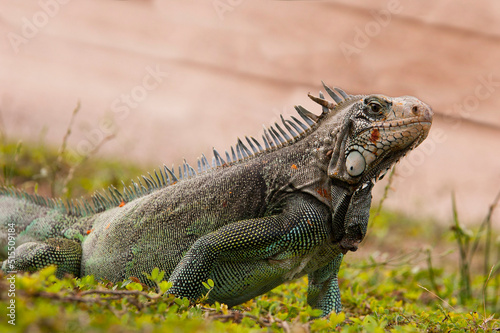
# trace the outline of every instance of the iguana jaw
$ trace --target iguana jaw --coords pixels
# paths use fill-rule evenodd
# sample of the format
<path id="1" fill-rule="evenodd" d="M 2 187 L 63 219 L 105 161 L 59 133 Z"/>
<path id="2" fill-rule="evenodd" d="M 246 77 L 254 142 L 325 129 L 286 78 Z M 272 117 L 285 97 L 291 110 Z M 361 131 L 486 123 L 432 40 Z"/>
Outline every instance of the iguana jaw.
<path id="1" fill-rule="evenodd" d="M 352 147 L 350 151 L 345 155 L 348 156 L 353 151 L 360 151 L 366 162 L 367 166 L 358 183 L 363 183 L 372 179 L 377 180 L 382 172 L 386 171 L 399 161 L 404 155 L 418 146 L 427 136 L 431 126 L 431 122 L 423 122 L 415 120 L 402 125 L 395 124 L 400 127 L 394 127 L 394 124 L 383 127 L 376 127 L 366 130 L 367 133 L 380 132 L 391 132 L 391 129 L 395 128 L 399 129 L 388 136 L 393 136 L 401 135 L 402 140 L 383 143 L 383 133 L 379 142 L 362 147 Z M 373 136 L 373 134 L 368 135 Z"/>

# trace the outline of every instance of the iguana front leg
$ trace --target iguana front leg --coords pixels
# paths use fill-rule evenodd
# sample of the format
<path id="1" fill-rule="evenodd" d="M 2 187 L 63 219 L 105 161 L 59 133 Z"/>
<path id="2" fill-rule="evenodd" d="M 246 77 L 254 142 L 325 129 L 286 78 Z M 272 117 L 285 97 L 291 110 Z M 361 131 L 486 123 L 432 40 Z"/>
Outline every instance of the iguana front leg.
<path id="1" fill-rule="evenodd" d="M 250 261 L 254 262 L 264 259 L 270 259 L 259 264 L 259 268 L 272 270 L 272 263 L 278 255 L 281 261 L 287 256 L 286 251 L 294 252 L 293 256 L 307 253 L 311 248 L 328 239 L 327 219 L 326 211 L 306 200 L 294 200 L 281 214 L 259 218 L 240 221 L 227 225 L 198 239 L 191 247 L 173 271 L 169 279 L 173 284 L 169 292 L 173 294 L 194 300 L 200 297 L 204 291 L 202 283 L 207 280 L 216 262 L 221 261 L 241 262 Z M 270 281 L 261 281 L 263 287 Z M 224 285 L 224 281 L 217 281 L 220 285 Z M 233 272 L 227 272 L 229 277 Z M 241 295 L 234 295 L 235 298 Z"/>
<path id="2" fill-rule="evenodd" d="M 365 236 L 367 228 L 372 197 L 371 192 L 374 184 L 370 181 L 361 185 L 351 194 L 349 189 L 345 187 L 333 185 L 331 189 L 332 203 L 333 208 L 332 223 L 334 238 L 334 242 L 340 242 L 340 247 L 344 252 L 357 250 L 359 244 Z"/>
<path id="3" fill-rule="evenodd" d="M 345 226 L 344 235 L 340 243 L 341 248 L 352 251 L 356 251 L 360 242 L 361 242 L 366 234 L 372 197 L 371 192 L 374 184 L 372 182 L 368 182 L 359 187 L 352 196 L 345 218 Z"/>
<path id="4" fill-rule="evenodd" d="M 335 230 L 341 230 L 340 248 L 345 252 L 349 250 L 356 251 L 359 244 L 365 235 L 367 227 L 372 196 L 371 191 L 373 187 L 373 183 L 369 182 L 357 188 L 351 196 L 346 189 L 338 187 L 332 188 L 333 197 L 335 198 L 333 220 L 332 225 Z M 339 254 L 332 262 L 320 269 L 308 275 L 309 282 L 308 291 L 308 304 L 315 308 L 323 310 L 323 316 L 328 315 L 333 309 L 337 314 L 342 310 L 340 290 L 338 284 L 338 273 L 343 258 L 343 254 Z"/>
<path id="5" fill-rule="evenodd" d="M 338 273 L 343 258 L 343 254 L 339 254 L 336 258 L 327 265 L 308 275 L 308 290 L 307 303 L 314 308 L 321 309 L 323 312 L 322 316 L 326 316 L 333 310 L 337 313 L 342 311 L 341 297 L 338 282 Z"/>

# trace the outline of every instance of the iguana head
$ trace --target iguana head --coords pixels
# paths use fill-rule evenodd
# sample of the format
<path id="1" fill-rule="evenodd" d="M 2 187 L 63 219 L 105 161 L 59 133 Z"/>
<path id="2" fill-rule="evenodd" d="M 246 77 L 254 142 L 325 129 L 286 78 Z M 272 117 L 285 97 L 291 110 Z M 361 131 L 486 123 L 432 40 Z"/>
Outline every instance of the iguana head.
<path id="1" fill-rule="evenodd" d="M 372 95 L 352 96 L 346 94 L 340 89 L 333 90 L 325 86 L 329 95 L 335 100 L 336 104 L 326 101 L 320 92 L 320 98 L 309 96 L 323 106 L 323 113 L 318 119 L 319 135 L 330 137 L 328 141 L 333 145 L 328 163 L 327 173 L 332 182 L 331 193 L 333 241 L 338 242 L 342 252 L 355 251 L 366 233 L 371 201 L 371 191 L 374 181 L 381 178 L 389 168 L 408 152 L 420 144 L 427 136 L 431 126 L 433 113 L 430 107 L 416 98 L 409 96 L 393 98 L 377 94 Z"/>
<path id="2" fill-rule="evenodd" d="M 407 96 L 393 98 L 375 93 L 374 95 L 348 96 L 345 101 L 340 101 L 337 106 L 329 105 L 336 112 L 331 120 L 338 123 L 332 134 L 334 138 L 334 148 L 331 161 L 328 167 L 328 177 L 352 185 L 364 183 L 370 180 L 379 178 L 396 162 L 409 151 L 419 145 L 427 136 L 431 126 L 433 113 L 430 107 L 415 97 Z M 321 104 L 322 99 L 312 98 Z M 331 95 L 333 91 L 327 91 Z"/>

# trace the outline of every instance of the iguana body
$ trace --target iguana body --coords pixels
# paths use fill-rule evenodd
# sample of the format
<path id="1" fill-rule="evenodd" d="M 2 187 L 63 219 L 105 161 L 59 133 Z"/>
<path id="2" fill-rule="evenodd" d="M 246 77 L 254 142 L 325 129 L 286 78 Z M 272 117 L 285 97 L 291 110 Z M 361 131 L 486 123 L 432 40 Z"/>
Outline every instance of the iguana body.
<path id="1" fill-rule="evenodd" d="M 344 254 L 349 250 L 355 251 L 366 232 L 373 182 L 404 154 L 424 140 L 430 128 L 433 113 L 428 106 L 413 97 L 390 98 L 382 95 L 348 96 L 342 90 L 333 91 L 325 86 L 334 103 L 321 98 L 310 97 L 323 106 L 322 116 L 315 116 L 299 106 L 298 111 L 306 124 L 294 118 L 266 131 L 263 137 L 264 149 L 255 139 L 247 140 L 252 152 L 240 141 L 224 159 L 214 150 L 213 167 L 204 156 L 198 164 L 198 175 L 186 162 L 177 176 L 168 168 L 144 181 L 144 185 L 135 183 L 123 192 L 111 188 L 106 196 L 95 194 L 92 203 L 78 202 L 64 206 L 61 202 L 47 200 L 5 188 L 0 193 L 0 245 L 7 246 L 7 228 L 15 226 L 17 237 L 16 261 L 4 260 L 3 271 L 33 271 L 50 264 L 58 264 L 58 274 L 70 273 L 76 276 L 93 275 L 97 278 L 118 281 L 134 276 L 147 283 L 144 273 L 150 273 L 155 266 L 166 272 L 165 277 L 174 284 L 168 292 L 195 300 L 204 293 L 202 282 L 212 279 L 215 283 L 209 299 L 233 306 L 266 292 L 286 281 L 309 274 L 308 303 L 326 313 L 341 311 L 337 274 Z"/>

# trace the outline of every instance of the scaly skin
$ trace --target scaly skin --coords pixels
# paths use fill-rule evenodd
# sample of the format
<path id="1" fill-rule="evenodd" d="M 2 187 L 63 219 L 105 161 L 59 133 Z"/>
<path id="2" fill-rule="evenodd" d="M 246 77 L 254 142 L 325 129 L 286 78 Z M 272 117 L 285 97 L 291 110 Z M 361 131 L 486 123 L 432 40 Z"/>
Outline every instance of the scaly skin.
<path id="1" fill-rule="evenodd" d="M 50 264 L 57 264 L 59 277 L 68 272 L 76 276 L 93 275 L 97 278 L 118 281 L 134 276 L 149 284 L 144 274 L 157 267 L 166 272 L 165 278 L 173 283 L 170 293 L 196 300 L 204 291 L 201 283 L 211 278 L 216 283 L 209 300 L 222 302 L 231 306 L 242 303 L 283 283 L 309 274 L 308 303 L 328 314 L 332 311 L 341 312 L 341 306 L 337 275 L 343 256 L 350 250 L 354 252 L 366 233 L 373 182 L 405 154 L 423 141 L 430 130 L 433 115 L 430 107 L 413 97 L 406 96 L 395 98 L 378 95 L 347 96 L 339 90 L 335 92 L 324 86 L 336 103 L 315 97 L 310 97 L 323 106 L 323 113 L 319 117 L 299 108 L 299 113 L 309 124 L 306 132 L 299 134 L 301 124 L 297 121 L 283 122 L 290 135 L 280 129 L 266 133 L 265 145 L 270 147 L 260 152 L 252 153 L 241 143 L 236 146 L 239 157 L 218 167 L 193 175 L 188 165 L 184 164 L 184 179 L 163 187 L 163 180 L 149 182 L 148 190 L 139 190 L 139 195 L 109 191 L 111 199 L 95 196 L 89 215 L 82 213 L 82 204 L 66 208 L 7 189 L 0 190 L 0 233 L 3 248 L 7 247 L 7 231 L 9 226 L 15 226 L 17 235 L 16 261 L 4 260 L 3 271 L 21 270 L 33 271 Z M 215 160 L 219 165 L 224 162 L 215 151 Z M 169 171 L 161 174 L 162 180 L 169 175 Z M 204 161 L 200 169 L 209 168 Z M 122 198 L 126 205 L 117 205 Z"/>

